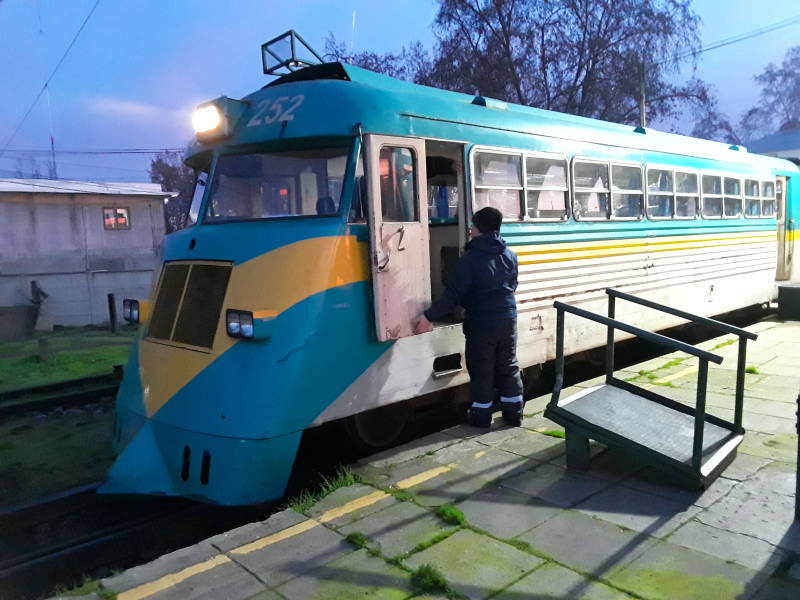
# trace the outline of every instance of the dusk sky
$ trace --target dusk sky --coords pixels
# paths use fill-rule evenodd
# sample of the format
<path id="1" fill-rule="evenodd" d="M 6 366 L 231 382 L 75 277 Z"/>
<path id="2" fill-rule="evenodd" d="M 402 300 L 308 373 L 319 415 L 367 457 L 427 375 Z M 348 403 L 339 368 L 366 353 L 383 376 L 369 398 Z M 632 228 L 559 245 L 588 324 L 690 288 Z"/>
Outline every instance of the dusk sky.
<path id="1" fill-rule="evenodd" d="M 102 0 L 49 87 L 56 150 L 184 147 L 191 135 L 190 114 L 197 103 L 221 95 L 240 97 L 270 81 L 261 71 L 260 44 L 292 27 L 321 52 L 329 32 L 358 50 L 395 51 L 415 39 L 429 46 L 434 42 L 430 27 L 438 4 L 432 0 L 405 0 L 401 3 L 314 0 L 213 2 L 209 1 Z M 0 151 L 4 147 L 18 123 L 97 0 L 0 0 L 0 111 Z M 800 25 L 795 25 L 699 56 L 698 75 L 715 86 L 722 110 L 735 120 L 758 100 L 758 88 L 752 79 L 770 62 L 780 62 L 787 48 L 800 43 Z M 800 14 L 799 0 L 695 0 L 695 9 L 702 19 L 701 31 L 704 45 Z M 150 156 L 58 154 L 59 177 L 140 181 L 146 180 Z M 19 150 L 49 148 L 50 129 L 46 96 L 42 96 L 0 160 L 0 177 L 11 177 L 17 168 L 30 169 L 30 156 L 40 159 L 40 171 L 46 173 L 47 154 L 26 154 Z M 352 30 L 353 10 L 356 24 L 354 36 Z"/>

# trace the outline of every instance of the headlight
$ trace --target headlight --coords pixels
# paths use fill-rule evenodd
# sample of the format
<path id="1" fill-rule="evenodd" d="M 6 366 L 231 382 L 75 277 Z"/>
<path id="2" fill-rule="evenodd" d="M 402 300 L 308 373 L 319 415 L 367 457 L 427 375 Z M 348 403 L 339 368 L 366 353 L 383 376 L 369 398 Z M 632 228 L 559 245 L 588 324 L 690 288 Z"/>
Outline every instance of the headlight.
<path id="1" fill-rule="evenodd" d="M 123 319 L 132 323 L 140 323 L 140 306 L 138 300 L 128 299 L 123 299 Z"/>
<path id="2" fill-rule="evenodd" d="M 213 104 L 208 104 L 198 107 L 195 111 L 192 118 L 194 130 L 197 134 L 207 133 L 216 129 L 222 124 L 223 118 L 217 106 Z"/>
<path id="3" fill-rule="evenodd" d="M 253 317 L 252 313 L 248 312 L 240 312 L 240 331 L 241 337 L 246 338 L 253 338 L 254 332 Z"/>
<path id="4" fill-rule="evenodd" d="M 228 335 L 232 337 L 240 337 L 241 331 L 240 315 L 240 311 L 232 310 L 228 310 L 226 314 L 226 327 Z"/>

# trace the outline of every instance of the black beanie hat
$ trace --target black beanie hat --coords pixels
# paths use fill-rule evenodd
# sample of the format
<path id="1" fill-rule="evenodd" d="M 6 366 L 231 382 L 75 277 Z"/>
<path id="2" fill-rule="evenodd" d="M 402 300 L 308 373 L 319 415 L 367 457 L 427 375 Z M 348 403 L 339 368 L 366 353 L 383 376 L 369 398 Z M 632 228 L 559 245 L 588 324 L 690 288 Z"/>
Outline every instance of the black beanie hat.
<path id="1" fill-rule="evenodd" d="M 502 221 L 502 212 L 493 207 L 485 207 L 475 213 L 472 218 L 472 221 L 474 225 L 482 234 L 490 232 L 499 231 Z"/>

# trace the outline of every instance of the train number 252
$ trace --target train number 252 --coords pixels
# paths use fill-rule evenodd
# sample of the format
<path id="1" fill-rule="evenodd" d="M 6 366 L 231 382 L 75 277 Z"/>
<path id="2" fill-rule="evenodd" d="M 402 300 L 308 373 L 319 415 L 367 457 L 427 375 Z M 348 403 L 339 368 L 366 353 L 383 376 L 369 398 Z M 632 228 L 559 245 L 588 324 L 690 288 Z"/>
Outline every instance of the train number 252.
<path id="1" fill-rule="evenodd" d="M 248 127 L 264 124 L 270 124 L 277 121 L 289 121 L 294 119 L 294 111 L 304 102 L 304 95 L 298 95 L 293 97 L 283 96 L 274 100 L 264 100 L 258 103 L 256 113 L 247 124 Z"/>

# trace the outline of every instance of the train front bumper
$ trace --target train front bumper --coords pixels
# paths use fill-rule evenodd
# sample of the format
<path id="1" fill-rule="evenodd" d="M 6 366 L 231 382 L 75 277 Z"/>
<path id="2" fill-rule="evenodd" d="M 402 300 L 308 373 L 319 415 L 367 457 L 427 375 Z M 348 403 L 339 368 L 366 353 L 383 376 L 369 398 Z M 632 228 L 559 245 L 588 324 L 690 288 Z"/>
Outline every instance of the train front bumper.
<path id="1" fill-rule="evenodd" d="M 163 424 L 153 419 L 144 420 L 138 416 L 138 429 L 116 460 L 99 492 L 109 494 L 138 494 L 180 496 L 204 502 L 223 505 L 246 505 L 275 500 L 283 495 L 290 475 L 301 436 L 301 432 L 265 439 L 243 439 L 208 435 Z M 139 415 L 123 414 L 118 416 L 118 421 L 129 423 Z"/>

